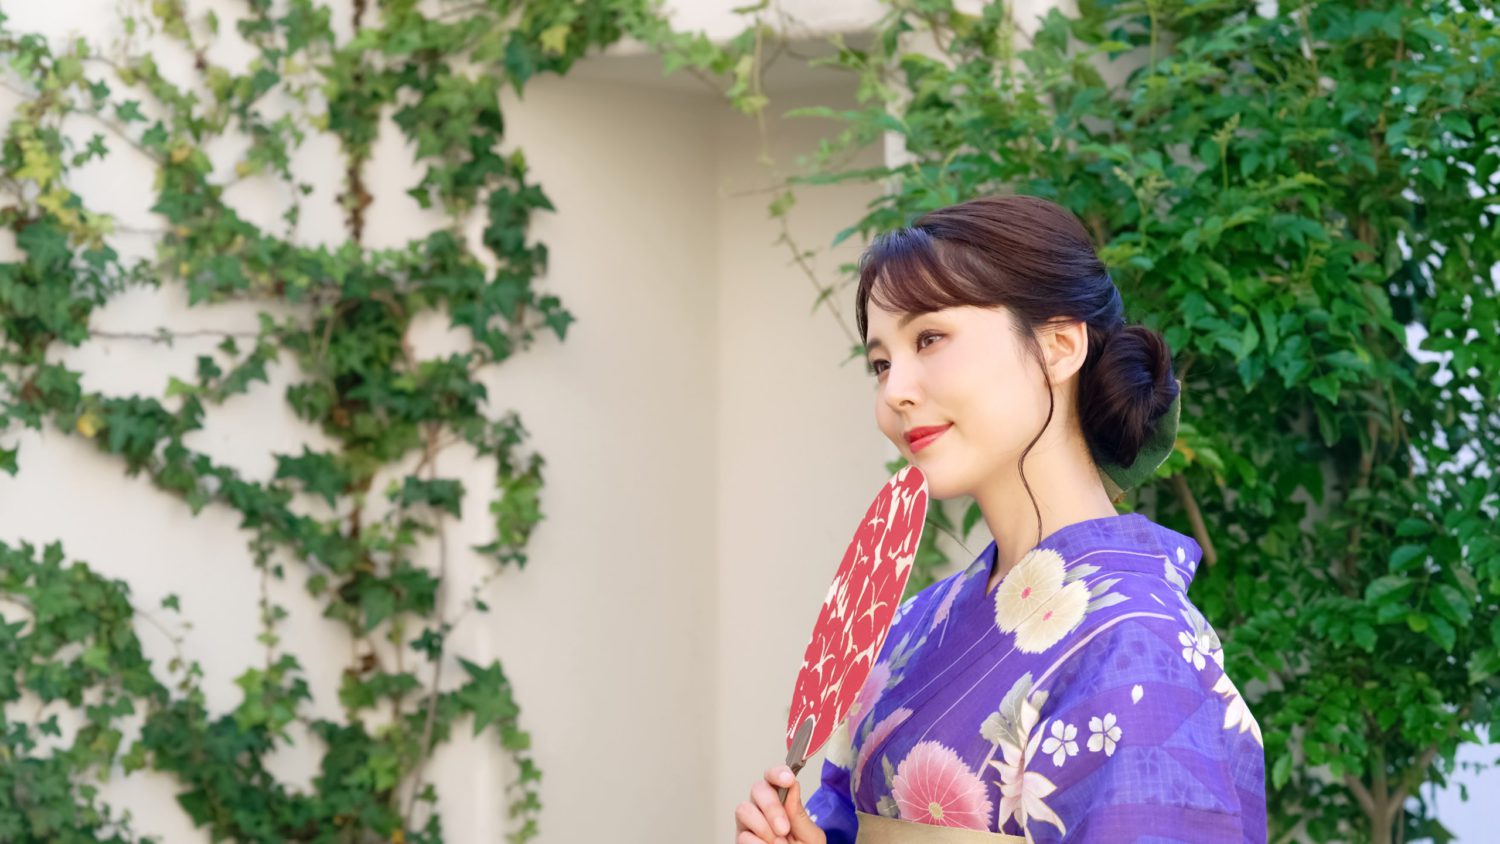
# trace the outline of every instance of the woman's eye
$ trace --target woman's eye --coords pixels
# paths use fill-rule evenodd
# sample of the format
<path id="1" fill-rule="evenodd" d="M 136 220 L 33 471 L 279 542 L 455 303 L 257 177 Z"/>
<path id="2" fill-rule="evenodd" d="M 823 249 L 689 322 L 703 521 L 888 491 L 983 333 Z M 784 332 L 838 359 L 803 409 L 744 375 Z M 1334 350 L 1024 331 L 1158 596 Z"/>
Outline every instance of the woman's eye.
<path id="1" fill-rule="evenodd" d="M 877 377 L 889 367 L 889 362 L 882 360 L 873 360 L 867 367 L 867 373 Z M 919 351 L 925 347 L 923 340 L 930 339 L 937 339 L 943 336 L 940 332 L 930 331 L 925 331 L 917 336 L 916 344 Z"/>

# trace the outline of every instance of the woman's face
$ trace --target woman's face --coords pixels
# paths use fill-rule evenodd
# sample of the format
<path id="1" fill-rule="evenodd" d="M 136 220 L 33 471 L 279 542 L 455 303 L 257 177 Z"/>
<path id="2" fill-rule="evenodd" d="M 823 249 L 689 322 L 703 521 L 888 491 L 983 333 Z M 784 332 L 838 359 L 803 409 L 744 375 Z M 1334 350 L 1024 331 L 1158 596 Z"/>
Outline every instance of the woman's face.
<path id="1" fill-rule="evenodd" d="M 871 303 L 868 308 L 867 358 L 877 378 L 876 420 L 881 432 L 928 477 L 930 497 L 941 500 L 971 493 L 999 471 L 1014 471 L 1021 452 L 1042 427 L 1048 410 L 1047 389 L 1039 365 L 1013 330 L 1010 313 L 1003 307 L 960 306 L 923 314 L 906 315 L 885 311 Z M 908 430 L 932 426 L 950 426 L 941 434 L 914 449 L 907 437 Z M 1060 421 L 1054 410 L 1053 426 Z"/>

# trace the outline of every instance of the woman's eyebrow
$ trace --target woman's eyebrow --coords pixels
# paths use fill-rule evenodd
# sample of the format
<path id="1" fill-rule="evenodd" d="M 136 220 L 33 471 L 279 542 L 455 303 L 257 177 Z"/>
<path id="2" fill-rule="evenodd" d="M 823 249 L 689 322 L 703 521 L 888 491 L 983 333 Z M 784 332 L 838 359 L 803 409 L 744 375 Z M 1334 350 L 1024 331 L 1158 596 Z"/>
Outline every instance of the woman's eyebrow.
<path id="1" fill-rule="evenodd" d="M 902 317 L 898 322 L 898 329 L 903 329 L 913 320 L 923 315 L 921 312 L 912 312 Z M 866 344 L 866 356 L 877 349 L 885 346 L 884 342 L 878 338 L 871 338 Z"/>

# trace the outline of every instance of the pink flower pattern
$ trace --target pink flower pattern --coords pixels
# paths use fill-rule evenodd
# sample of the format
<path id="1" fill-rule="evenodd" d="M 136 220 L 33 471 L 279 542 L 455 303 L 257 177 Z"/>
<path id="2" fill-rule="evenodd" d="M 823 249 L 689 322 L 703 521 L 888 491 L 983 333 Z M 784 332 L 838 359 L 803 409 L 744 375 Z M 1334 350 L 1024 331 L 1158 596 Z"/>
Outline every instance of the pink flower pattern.
<path id="1" fill-rule="evenodd" d="M 885 660 L 878 663 L 872 668 L 852 705 L 848 716 L 851 726 L 857 726 L 873 709 L 890 680 L 892 674 L 889 661 Z"/>
<path id="2" fill-rule="evenodd" d="M 874 726 L 868 737 L 862 742 L 857 756 L 853 773 L 853 782 L 857 784 L 873 750 L 881 745 L 889 735 L 907 719 L 912 713 L 910 709 L 901 708 L 892 712 L 880 722 Z"/>
<path id="3" fill-rule="evenodd" d="M 1212 629 L 1185 595 L 1201 552 L 1192 539 L 1133 513 L 1068 524 L 1055 532 L 991 590 L 981 587 L 998 551 L 992 542 L 963 575 L 918 593 L 902 619 L 893 623 L 866 683 L 854 692 L 859 720 L 846 719 L 851 745 L 823 765 L 822 783 L 805 805 L 831 840 L 854 841 L 860 828 L 860 812 L 941 828 L 1011 833 L 1038 844 L 1081 834 L 1104 842 L 1142 836 L 1174 839 L 1212 815 L 1216 830 L 1197 838 L 1266 844 L 1264 752 L 1258 727 L 1242 695 L 1221 672 L 1224 654 Z M 1154 802 L 1147 815 L 1111 811 L 1140 801 L 1145 793 Z M 1159 753 L 1168 743 L 1191 754 Z M 1191 635 L 1179 638 L 1186 615 Z M 1107 683 L 1092 682 L 1102 671 L 1111 677 Z"/>
<path id="4" fill-rule="evenodd" d="M 892 785 L 892 794 L 902 819 L 932 825 L 988 831 L 993 807 L 984 784 L 959 757 L 955 751 L 937 741 L 923 741 L 916 744 L 897 768 Z"/>

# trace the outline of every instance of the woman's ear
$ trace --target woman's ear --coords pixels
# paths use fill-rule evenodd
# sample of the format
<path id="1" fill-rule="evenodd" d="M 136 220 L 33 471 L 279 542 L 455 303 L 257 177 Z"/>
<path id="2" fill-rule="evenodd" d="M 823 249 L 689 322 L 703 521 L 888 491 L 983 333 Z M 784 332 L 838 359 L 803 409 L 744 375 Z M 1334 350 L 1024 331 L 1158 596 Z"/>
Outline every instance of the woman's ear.
<path id="1" fill-rule="evenodd" d="M 1042 334 L 1043 357 L 1047 364 L 1052 383 L 1060 384 L 1075 376 L 1081 369 L 1085 361 L 1088 349 L 1088 325 L 1080 320 L 1057 318 L 1048 322 Z"/>

